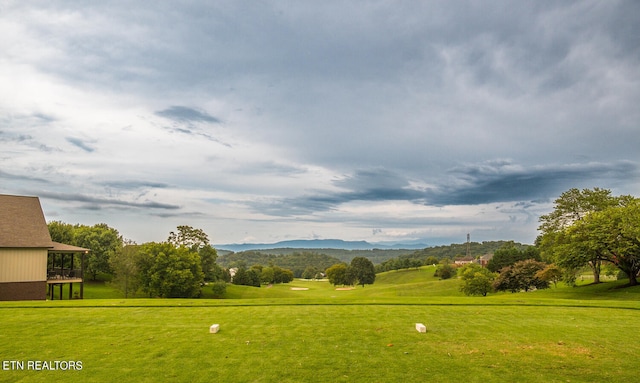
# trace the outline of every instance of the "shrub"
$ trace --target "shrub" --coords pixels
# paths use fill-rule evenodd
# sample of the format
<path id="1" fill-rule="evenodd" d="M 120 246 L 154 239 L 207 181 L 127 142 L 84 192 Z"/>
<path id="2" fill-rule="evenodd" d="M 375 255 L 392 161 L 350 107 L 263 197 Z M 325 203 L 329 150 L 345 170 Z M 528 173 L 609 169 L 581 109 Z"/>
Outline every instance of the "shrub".
<path id="1" fill-rule="evenodd" d="M 222 281 L 218 281 L 214 283 L 213 282 L 212 288 L 213 294 L 215 298 L 221 298 L 225 295 L 226 291 L 226 283 Z"/>

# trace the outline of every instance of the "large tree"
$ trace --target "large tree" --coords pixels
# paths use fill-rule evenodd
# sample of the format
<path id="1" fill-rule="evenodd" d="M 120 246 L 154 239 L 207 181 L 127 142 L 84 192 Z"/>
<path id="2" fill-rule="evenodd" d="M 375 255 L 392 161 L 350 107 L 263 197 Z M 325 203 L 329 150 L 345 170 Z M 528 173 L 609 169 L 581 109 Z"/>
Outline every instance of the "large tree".
<path id="1" fill-rule="evenodd" d="M 513 265 L 517 262 L 528 259 L 534 259 L 540 261 L 540 255 L 538 249 L 533 246 L 528 246 L 521 250 L 515 246 L 515 242 L 508 242 L 501 248 L 495 251 L 494 255 L 487 265 L 487 269 L 492 272 L 499 272 L 502 268 Z"/>
<path id="2" fill-rule="evenodd" d="M 543 257 L 566 270 L 576 269 L 588 264 L 592 268 L 595 283 L 599 283 L 600 271 L 602 261 L 606 259 L 596 246 L 584 246 L 580 241 L 576 242 L 574 236 L 567 231 L 590 214 L 623 204 L 629 196 L 617 197 L 612 196 L 610 190 L 597 188 L 580 190 L 573 188 L 561 194 L 559 198 L 555 200 L 554 209 L 551 213 L 541 216 L 539 229 L 541 233 L 538 241 Z"/>
<path id="3" fill-rule="evenodd" d="M 200 296 L 204 276 L 202 272 L 198 255 L 184 246 L 177 247 L 168 242 L 160 243 L 145 243 L 140 248 L 139 265 L 140 275 L 143 287 L 150 295 L 166 298 L 192 298 Z"/>
<path id="4" fill-rule="evenodd" d="M 74 228 L 74 241 L 73 245 L 85 248 L 90 249 L 89 253 L 86 260 L 86 269 L 92 277 L 92 280 L 96 280 L 98 273 L 112 273 L 109 259 L 123 246 L 123 242 L 122 238 L 117 230 L 108 226 L 107 224 L 102 223 L 92 226 L 76 225 Z"/>
<path id="5" fill-rule="evenodd" d="M 353 275 L 350 271 L 350 269 L 348 265 L 344 263 L 339 263 L 327 268 L 325 272 L 330 283 L 335 286 L 340 285 L 353 285 L 355 279 Z"/>
<path id="6" fill-rule="evenodd" d="M 251 286 L 256 287 L 260 287 L 261 283 L 260 278 L 261 274 L 260 270 L 254 267 L 248 269 L 244 266 L 238 267 L 234 276 L 232 279 L 232 284 L 239 285 Z"/>
<path id="7" fill-rule="evenodd" d="M 353 276 L 359 285 L 365 286 L 365 284 L 373 284 L 376 278 L 375 269 L 373 264 L 368 258 L 362 257 L 356 257 L 352 259 L 349 267 Z"/>
<path id="8" fill-rule="evenodd" d="M 123 292 L 126 298 L 128 298 L 129 294 L 137 292 L 139 279 L 137 278 L 138 272 L 137 257 L 138 259 L 139 246 L 132 243 L 128 243 L 123 247 L 117 250 L 109 259 L 109 263 L 114 275 L 114 277 L 111 282 Z"/>
<path id="9" fill-rule="evenodd" d="M 222 279 L 222 270 L 216 262 L 218 255 L 217 250 L 210 245 L 206 244 L 201 247 L 197 251 L 201 261 L 201 267 L 205 277 L 205 281 L 216 281 Z"/>
<path id="10" fill-rule="evenodd" d="M 207 234 L 201 229 L 196 228 L 186 225 L 179 225 L 176 230 L 169 233 L 168 242 L 177 247 L 185 247 L 198 254 L 201 262 L 201 267 L 205 277 L 205 281 L 215 281 L 222 278 L 222 269 L 217 265 L 216 261 L 218 257 L 217 250 L 210 245 L 209 238 Z"/>
<path id="11" fill-rule="evenodd" d="M 171 231 L 168 238 L 168 242 L 171 243 L 177 247 L 181 246 L 185 246 L 194 250 L 197 250 L 204 246 L 209 245 L 209 239 L 207 234 L 201 229 L 197 229 L 190 226 L 184 225 L 180 225 L 182 226 L 177 226 L 177 230 L 175 232 Z"/>
<path id="12" fill-rule="evenodd" d="M 460 291 L 467 295 L 480 295 L 485 296 L 493 290 L 492 283 L 497 275 L 486 268 L 481 267 L 479 264 L 473 263 L 464 266 L 458 270 L 458 274 L 463 282 Z"/>
<path id="13" fill-rule="evenodd" d="M 59 221 L 53 221 L 48 224 L 48 228 L 52 241 L 67 244 L 73 245 L 75 242 L 75 229 L 74 225 L 66 223 Z"/>
<path id="14" fill-rule="evenodd" d="M 629 285 L 638 285 L 637 277 L 640 272 L 640 199 L 630 198 L 625 198 L 620 206 L 613 206 L 601 211 L 591 213 L 567 230 L 568 241 L 579 251 L 587 252 L 598 255 L 599 259 L 611 263 L 629 276 Z"/>

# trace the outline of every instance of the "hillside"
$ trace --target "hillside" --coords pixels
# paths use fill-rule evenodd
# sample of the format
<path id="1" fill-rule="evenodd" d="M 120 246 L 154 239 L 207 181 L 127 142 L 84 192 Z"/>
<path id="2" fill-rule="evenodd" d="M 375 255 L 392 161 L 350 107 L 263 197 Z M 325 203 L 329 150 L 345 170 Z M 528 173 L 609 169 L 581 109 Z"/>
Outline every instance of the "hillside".
<path id="1" fill-rule="evenodd" d="M 402 255 L 398 258 L 412 258 L 424 260 L 427 258 L 432 256 L 438 259 L 442 259 L 446 258 L 453 259 L 457 256 L 465 256 L 467 252 L 467 243 L 462 243 L 460 244 L 454 244 L 443 246 L 439 246 L 431 247 L 416 251 L 409 254 Z M 470 256 L 475 257 L 481 256 L 487 254 L 492 254 L 498 249 L 508 244 L 512 244 L 520 250 L 532 245 L 527 245 L 511 241 L 484 241 L 482 242 L 469 242 L 469 250 Z"/>
<path id="2" fill-rule="evenodd" d="M 315 267 L 319 270 L 324 270 L 331 265 L 342 262 L 349 263 L 354 257 L 366 257 L 377 265 L 394 258 L 401 259 L 419 259 L 423 261 L 432 256 L 441 259 L 447 258 L 453 259 L 457 256 L 465 256 L 467 249 L 467 243 L 430 247 L 419 250 L 403 249 L 367 249 L 353 250 L 333 248 L 293 248 L 289 247 L 244 251 L 235 253 L 227 250 L 218 250 L 219 256 L 217 262 L 224 267 L 230 267 L 242 261 L 246 266 L 258 265 L 267 266 L 271 264 L 290 269 L 294 272 L 295 277 L 300 277 L 305 268 L 309 266 Z M 469 242 L 471 256 L 476 257 L 491 253 L 507 244 L 512 243 L 519 248 L 529 246 L 511 241 L 486 241 L 481 243 L 475 242 Z"/>
<path id="3" fill-rule="evenodd" d="M 338 259 L 325 254 L 309 251 L 297 251 L 286 254 L 273 254 L 256 251 L 247 251 L 243 252 L 226 254 L 218 257 L 217 263 L 224 267 L 232 267 L 243 263 L 247 268 L 256 265 L 266 266 L 273 265 L 292 270 L 295 278 L 300 278 L 307 267 L 314 267 L 322 272 L 327 268 L 342 261 Z"/>

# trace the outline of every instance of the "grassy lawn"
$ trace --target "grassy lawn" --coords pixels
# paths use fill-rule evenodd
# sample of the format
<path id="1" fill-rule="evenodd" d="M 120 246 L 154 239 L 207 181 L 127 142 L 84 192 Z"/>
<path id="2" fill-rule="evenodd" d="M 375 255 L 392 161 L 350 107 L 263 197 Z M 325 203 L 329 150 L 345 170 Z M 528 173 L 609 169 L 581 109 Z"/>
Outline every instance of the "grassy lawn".
<path id="1" fill-rule="evenodd" d="M 569 382 L 635 381 L 640 360 L 640 343 L 634 340 L 640 321 L 640 292 L 638 288 L 620 289 L 617 282 L 573 288 L 564 287 L 531 293 L 505 294 L 468 298 L 457 292 L 458 280 L 441 281 L 434 279 L 429 269 L 381 274 L 374 285 L 352 290 L 337 290 L 326 282 L 297 280 L 290 284 L 258 288 L 229 286 L 227 300 L 101 299 L 43 302 L 0 302 L 0 360 L 82 361 L 82 371 L 48 371 L 0 370 L 0 382 L 96 381 L 105 382 L 141 381 L 216 382 L 299 382 L 316 381 L 339 382 Z M 217 322 L 222 328 L 218 334 L 209 334 L 208 327 Z M 415 328 L 416 321 L 427 325 L 427 333 L 418 333 Z M 84 292 L 95 289 L 106 295 L 108 286 L 93 285 Z"/>

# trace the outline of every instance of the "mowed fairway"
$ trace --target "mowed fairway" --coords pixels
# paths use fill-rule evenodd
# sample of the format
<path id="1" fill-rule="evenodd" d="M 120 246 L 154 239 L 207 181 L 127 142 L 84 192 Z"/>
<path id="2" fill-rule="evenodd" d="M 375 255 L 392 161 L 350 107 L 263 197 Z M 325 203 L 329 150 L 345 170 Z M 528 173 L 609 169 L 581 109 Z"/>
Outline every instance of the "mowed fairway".
<path id="1" fill-rule="evenodd" d="M 379 284 L 349 291 L 337 291 L 325 282 L 295 281 L 294 287 L 309 286 L 309 290 L 291 290 L 289 285 L 273 287 L 275 297 L 255 299 L 205 300 L 114 299 L 55 302 L 5 302 L 0 304 L 0 357 L 3 361 L 18 360 L 82 361 L 82 371 L 46 371 L 0 370 L 0 382 L 93 381 L 97 382 L 158 381 L 198 382 L 302 382 L 315 381 L 338 382 L 600 382 L 635 381 L 640 360 L 640 344 L 635 340 L 640 321 L 638 300 L 556 299 L 548 292 L 469 298 L 437 290 L 447 283 L 456 286 L 456 281 L 436 281 L 425 277 L 423 289 L 436 283 L 432 290 L 441 292 L 431 298 L 424 292 L 417 292 L 420 278 L 415 273 L 381 276 Z M 427 325 L 427 333 L 420 333 L 414 329 L 416 321 Z M 209 325 L 220 323 L 220 333 L 209 334 Z M 287 291 L 306 296 L 281 298 Z M 267 288 L 248 291 L 269 294 Z M 380 297 L 369 296 L 378 289 Z"/>

